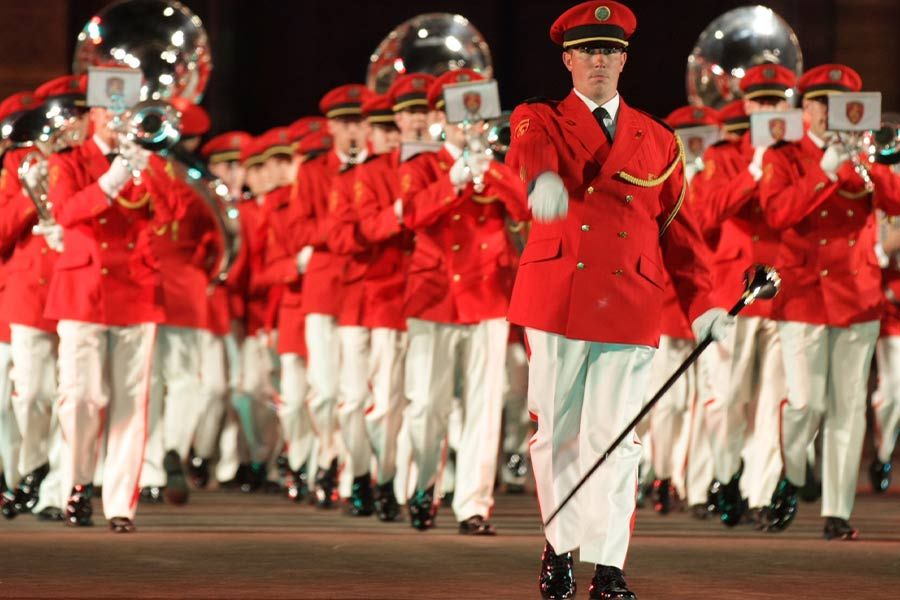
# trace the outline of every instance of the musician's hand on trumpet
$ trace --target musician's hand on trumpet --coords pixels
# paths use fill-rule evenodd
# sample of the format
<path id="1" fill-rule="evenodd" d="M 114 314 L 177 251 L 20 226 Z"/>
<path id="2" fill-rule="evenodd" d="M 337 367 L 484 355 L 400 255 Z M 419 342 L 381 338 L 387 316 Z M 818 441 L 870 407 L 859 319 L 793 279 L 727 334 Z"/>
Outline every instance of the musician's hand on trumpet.
<path id="1" fill-rule="evenodd" d="M 64 247 L 63 242 L 63 230 L 61 226 L 52 221 L 41 220 L 32 229 L 33 234 L 44 236 L 47 244 L 49 248 L 59 253 L 63 251 Z"/>
<path id="2" fill-rule="evenodd" d="M 840 143 L 831 143 L 827 148 L 820 161 L 820 167 L 830 179 L 834 182 L 838 180 L 837 173 L 842 165 L 851 159 L 850 155 L 845 146 Z"/>

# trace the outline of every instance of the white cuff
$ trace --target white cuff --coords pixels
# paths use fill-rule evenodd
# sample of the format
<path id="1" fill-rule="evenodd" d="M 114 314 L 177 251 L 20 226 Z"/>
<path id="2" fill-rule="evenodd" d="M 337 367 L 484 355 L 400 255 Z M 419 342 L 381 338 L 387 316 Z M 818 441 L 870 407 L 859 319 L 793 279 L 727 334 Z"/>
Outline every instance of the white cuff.
<path id="1" fill-rule="evenodd" d="M 756 183 L 762 178 L 763 172 L 760 166 L 754 163 L 750 163 L 748 166 L 748 170 Z"/>

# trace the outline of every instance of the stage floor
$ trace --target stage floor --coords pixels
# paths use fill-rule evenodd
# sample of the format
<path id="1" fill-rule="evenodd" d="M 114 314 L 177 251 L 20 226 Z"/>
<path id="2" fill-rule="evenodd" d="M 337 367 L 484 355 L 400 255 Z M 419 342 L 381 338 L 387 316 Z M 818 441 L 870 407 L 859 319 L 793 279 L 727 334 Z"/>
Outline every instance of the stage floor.
<path id="1" fill-rule="evenodd" d="M 112 535 L 101 518 L 94 528 L 77 529 L 39 522 L 29 515 L 0 523 L 0 598 L 133 598 L 474 599 L 539 598 L 536 583 L 542 540 L 534 499 L 530 496 L 499 496 L 494 521 L 500 534 L 494 538 L 470 538 L 458 535 L 450 509 L 441 509 L 437 529 L 421 534 L 403 522 L 384 524 L 372 518 L 351 518 L 336 510 L 325 512 L 292 504 L 277 495 L 198 492 L 187 506 L 141 505 L 137 519 L 138 531 L 130 535 Z M 684 512 L 661 517 L 648 509 L 640 510 L 626 572 L 631 586 L 641 600 L 682 599 L 883 599 L 900 597 L 900 489 L 883 496 L 860 494 L 852 523 L 862 531 L 860 542 L 827 542 L 822 539 L 818 505 L 806 503 L 789 531 L 776 535 L 758 533 L 746 527 L 728 531 L 716 521 L 697 521 Z M 586 598 L 592 566 L 578 563 L 576 569 L 580 598 Z"/>

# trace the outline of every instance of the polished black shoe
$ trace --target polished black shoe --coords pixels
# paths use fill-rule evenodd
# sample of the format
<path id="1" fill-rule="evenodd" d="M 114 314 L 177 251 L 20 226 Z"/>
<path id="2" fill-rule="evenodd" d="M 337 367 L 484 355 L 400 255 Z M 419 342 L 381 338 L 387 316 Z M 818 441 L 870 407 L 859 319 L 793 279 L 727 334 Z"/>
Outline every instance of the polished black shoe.
<path id="1" fill-rule="evenodd" d="M 125 517 L 112 517 L 109 522 L 109 526 L 112 532 L 117 533 L 130 533 L 135 532 L 136 528 L 132 519 Z"/>
<path id="2" fill-rule="evenodd" d="M 781 478 L 773 494 L 770 505 L 765 508 L 761 516 L 762 520 L 762 529 L 771 532 L 781 531 L 787 528 L 794 519 L 798 508 L 798 488 L 786 478 Z"/>
<path id="3" fill-rule="evenodd" d="M 483 536 L 492 536 L 496 535 L 496 531 L 492 524 L 485 520 L 485 518 L 479 515 L 477 515 L 460 522 L 458 530 L 460 534 L 464 535 Z"/>
<path id="4" fill-rule="evenodd" d="M 873 491 L 876 493 L 884 493 L 889 489 L 891 482 L 892 463 L 881 463 L 876 457 L 871 464 L 869 469 L 869 473 Z"/>
<path id="5" fill-rule="evenodd" d="M 600 565 L 596 565 L 595 572 L 589 590 L 589 598 L 599 600 L 636 600 L 636 595 L 628 589 L 622 570 L 615 567 Z"/>
<path id="6" fill-rule="evenodd" d="M 807 503 L 813 503 L 820 499 L 822 495 L 822 486 L 821 481 L 816 478 L 815 470 L 811 464 L 807 463 L 806 478 L 804 485 L 798 490 L 798 495 L 801 500 Z"/>
<path id="7" fill-rule="evenodd" d="M 433 486 L 424 491 L 418 489 L 408 501 L 408 508 L 410 515 L 411 524 L 413 528 L 423 531 L 434 527 L 437 508 L 434 502 L 434 488 Z"/>
<path id="8" fill-rule="evenodd" d="M 35 515 L 39 521 L 53 522 L 66 520 L 62 510 L 56 507 L 49 506 L 44 508 Z"/>
<path id="9" fill-rule="evenodd" d="M 371 516 L 375 510 L 371 477 L 368 472 L 358 477 L 355 477 L 352 484 L 348 507 L 349 514 L 353 516 Z"/>
<path id="10" fill-rule="evenodd" d="M 307 470 L 306 464 L 296 471 L 289 471 L 287 479 L 286 491 L 289 499 L 295 502 L 300 503 L 307 499 L 310 495 Z"/>
<path id="11" fill-rule="evenodd" d="M 741 471 L 738 471 L 727 484 L 722 485 L 718 497 L 718 502 L 717 511 L 723 524 L 729 527 L 734 527 L 740 523 L 746 508 L 746 504 L 741 496 L 740 483 Z"/>
<path id="12" fill-rule="evenodd" d="M 509 480 L 505 485 L 506 492 L 512 494 L 522 494 L 525 490 L 525 483 L 528 473 L 528 462 L 525 455 L 517 453 L 512 453 L 507 455 L 505 465 Z"/>
<path id="13" fill-rule="evenodd" d="M 139 501 L 144 503 L 155 504 L 163 503 L 165 501 L 162 487 L 152 486 L 147 486 L 142 488 L 141 488 Z"/>
<path id="14" fill-rule="evenodd" d="M 693 518 L 700 520 L 705 520 L 709 518 L 713 513 L 710 512 L 707 504 L 695 504 L 690 506 L 688 510 Z"/>
<path id="15" fill-rule="evenodd" d="M 210 460 L 194 456 L 192 456 L 188 464 L 188 475 L 193 486 L 199 489 L 205 489 L 208 485 L 210 478 Z"/>
<path id="16" fill-rule="evenodd" d="M 92 490 L 90 485 L 75 485 L 72 490 L 65 509 L 65 516 L 66 524 L 72 526 L 93 526 L 91 500 Z"/>
<path id="17" fill-rule="evenodd" d="M 245 491 L 244 486 L 247 485 L 251 477 L 251 465 L 248 463 L 241 463 L 238 467 L 233 478 L 226 481 L 219 481 L 218 484 L 219 488 L 228 491 Z M 250 491 L 248 487 L 246 491 Z"/>
<path id="18" fill-rule="evenodd" d="M 392 480 L 381 484 L 377 485 L 375 489 L 375 510 L 377 517 L 380 521 L 387 522 L 395 521 L 398 518 L 400 511 L 399 505 L 394 490 L 394 482 Z"/>
<path id="19" fill-rule="evenodd" d="M 17 501 L 17 491 L 6 489 L 0 495 L 0 513 L 8 520 L 14 519 L 18 514 L 17 505 L 19 504 Z"/>
<path id="20" fill-rule="evenodd" d="M 706 504 L 707 506 L 707 511 L 711 514 L 718 514 L 719 498 L 721 494 L 722 486 L 721 482 L 715 479 L 713 479 L 708 489 Z"/>
<path id="21" fill-rule="evenodd" d="M 453 502 L 455 496 L 455 492 L 451 490 L 451 491 L 444 493 L 441 497 L 440 501 L 440 505 L 445 508 L 452 508 Z"/>
<path id="22" fill-rule="evenodd" d="M 337 498 L 337 482 L 338 466 L 337 459 L 333 459 L 328 469 L 318 468 L 315 480 L 315 490 L 316 506 L 320 508 L 331 508 L 334 504 Z"/>
<path id="23" fill-rule="evenodd" d="M 17 512 L 22 513 L 30 512 L 37 504 L 39 500 L 39 489 L 42 482 L 49 472 L 49 464 L 44 464 L 23 477 L 16 491 L 16 508 Z"/>
<path id="24" fill-rule="evenodd" d="M 177 452 L 173 450 L 169 450 L 166 454 L 163 461 L 163 467 L 166 473 L 167 481 L 163 493 L 167 502 L 177 505 L 183 505 L 188 501 L 189 495 L 189 490 L 181 460 Z"/>
<path id="25" fill-rule="evenodd" d="M 670 478 L 661 480 L 657 479 L 653 484 L 654 509 L 658 514 L 667 515 L 671 511 L 672 505 L 672 499 L 673 491 Z"/>
<path id="26" fill-rule="evenodd" d="M 545 542 L 545 546 L 541 558 L 541 569 L 539 577 L 539 587 L 543 600 L 561 600 L 575 598 L 576 586 L 573 569 L 573 560 L 571 551 L 560 555 L 556 554 L 549 542 Z"/>
<path id="27" fill-rule="evenodd" d="M 833 517 L 826 517 L 823 534 L 826 540 L 835 540 L 852 541 L 859 539 L 859 531 L 851 526 L 847 520 Z"/>

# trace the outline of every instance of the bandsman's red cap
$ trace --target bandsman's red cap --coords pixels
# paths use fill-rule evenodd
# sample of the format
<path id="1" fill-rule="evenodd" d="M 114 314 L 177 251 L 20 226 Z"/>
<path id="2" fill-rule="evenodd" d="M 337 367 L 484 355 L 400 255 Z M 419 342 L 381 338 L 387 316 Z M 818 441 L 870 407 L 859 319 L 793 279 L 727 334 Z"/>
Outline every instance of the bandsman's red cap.
<path id="1" fill-rule="evenodd" d="M 181 131 L 182 137 L 198 137 L 207 133 L 211 127 L 210 119 L 206 111 L 200 106 L 182 97 L 176 97 L 171 100 L 172 105 L 181 113 Z"/>
<path id="2" fill-rule="evenodd" d="M 65 75 L 53 79 L 41 85 L 34 91 L 34 95 L 38 97 L 41 101 L 53 100 L 62 102 L 73 106 L 86 107 L 87 75 Z"/>
<path id="3" fill-rule="evenodd" d="M 761 64 L 749 68 L 740 82 L 740 87 L 744 98 L 749 100 L 760 97 L 775 97 L 787 100 L 787 91 L 797 85 L 797 79 L 794 73 L 788 68 L 774 64 Z"/>
<path id="4" fill-rule="evenodd" d="M 719 123 L 716 111 L 708 107 L 688 106 L 684 106 L 673 111 L 664 119 L 667 124 L 675 129 L 711 125 L 718 125 Z"/>
<path id="5" fill-rule="evenodd" d="M 362 105 L 362 114 L 369 124 L 376 125 L 394 124 L 393 102 L 389 95 L 373 95 Z"/>
<path id="6" fill-rule="evenodd" d="M 299 119 L 290 125 L 288 127 L 291 140 L 295 144 L 308 135 L 314 132 L 327 129 L 327 119 L 319 116 L 307 116 Z"/>
<path id="7" fill-rule="evenodd" d="M 839 64 L 826 64 L 810 69 L 801 76 L 798 86 L 801 95 L 804 99 L 818 97 L 835 93 L 852 92 L 859 92 L 862 87 L 862 80 L 859 74 L 853 69 L 847 66 Z"/>
<path id="8" fill-rule="evenodd" d="M 231 131 L 219 135 L 209 140 L 201 149 L 201 155 L 207 159 L 210 164 L 214 164 L 222 162 L 237 161 L 241 159 L 241 152 L 253 139 L 251 135 L 242 131 Z"/>
<path id="9" fill-rule="evenodd" d="M 259 138 L 261 145 L 266 146 L 262 156 L 264 161 L 275 156 L 285 156 L 289 158 L 293 155 L 294 150 L 294 146 L 290 136 L 290 131 L 288 127 L 277 127 L 267 131 Z"/>
<path id="10" fill-rule="evenodd" d="M 636 29 L 636 17 L 628 7 L 620 3 L 606 0 L 593 0 L 576 5 L 565 12 L 555 21 L 550 30 L 551 40 L 566 49 L 570 48 L 590 46 L 607 46 L 627 47 L 629 39 Z"/>
<path id="11" fill-rule="evenodd" d="M 346 84 L 329 91 L 321 100 L 319 104 L 320 112 L 329 119 L 347 117 L 361 116 L 362 105 L 372 93 L 368 88 L 360 84 Z"/>
<path id="12" fill-rule="evenodd" d="M 727 104 L 718 111 L 718 118 L 723 130 L 730 133 L 738 133 L 750 127 L 750 120 L 744 109 L 744 103 L 743 99 L 738 99 Z"/>
<path id="13" fill-rule="evenodd" d="M 241 150 L 240 155 L 241 164 L 246 168 L 261 165 L 265 159 L 264 154 L 268 147 L 265 138 L 262 136 L 252 138 Z"/>
<path id="14" fill-rule="evenodd" d="M 416 107 L 428 108 L 428 90 L 435 80 L 434 76 L 424 73 L 410 73 L 399 77 L 394 80 L 387 93 L 393 103 L 393 111 L 398 112 Z"/>
<path id="15" fill-rule="evenodd" d="M 306 136 L 298 143 L 297 152 L 302 155 L 306 155 L 325 152 L 331 149 L 333 142 L 332 136 L 325 130 L 319 130 Z"/>
<path id="16" fill-rule="evenodd" d="M 430 108 L 434 110 L 444 110 L 444 103 L 443 92 L 445 86 L 454 84 L 481 81 L 485 79 L 483 75 L 471 69 L 465 68 L 445 72 L 433 81 L 428 91 L 428 103 Z"/>
<path id="17" fill-rule="evenodd" d="M 42 101 L 32 91 L 22 91 L 13 94 L 0 102 L 0 127 L 11 126 L 18 118 L 39 105 Z M 3 131 L 1 136 L 5 139 L 9 133 L 8 131 Z"/>

